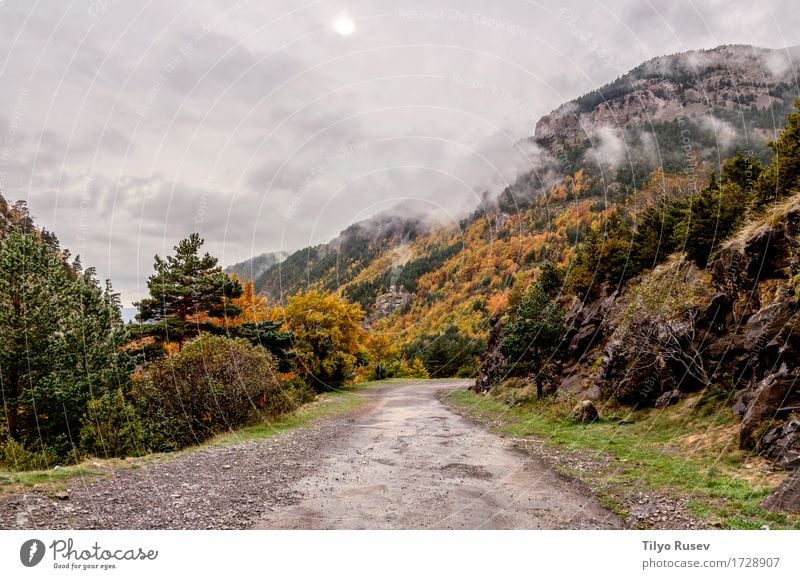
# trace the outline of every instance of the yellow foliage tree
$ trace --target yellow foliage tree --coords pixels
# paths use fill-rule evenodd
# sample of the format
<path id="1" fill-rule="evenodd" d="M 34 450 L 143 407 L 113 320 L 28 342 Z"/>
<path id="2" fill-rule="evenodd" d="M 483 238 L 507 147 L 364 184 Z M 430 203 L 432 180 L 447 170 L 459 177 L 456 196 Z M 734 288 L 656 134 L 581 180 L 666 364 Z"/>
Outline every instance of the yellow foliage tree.
<path id="1" fill-rule="evenodd" d="M 305 293 L 299 293 L 289 298 L 286 306 L 283 311 L 286 327 L 294 333 L 295 343 L 299 370 L 309 383 L 318 390 L 338 388 L 354 377 L 358 354 L 362 348 L 364 333 L 361 323 L 365 314 L 359 305 L 346 302 L 334 295 L 313 290 Z"/>
<path id="2" fill-rule="evenodd" d="M 266 297 L 255 292 L 252 279 L 242 280 L 238 280 L 235 273 L 232 277 L 241 283 L 243 290 L 241 296 L 232 300 L 233 305 L 241 309 L 241 314 L 234 319 L 231 323 L 233 325 L 240 325 L 246 323 L 256 323 L 265 321 L 270 319 L 270 308 L 268 307 Z"/>
<path id="3" fill-rule="evenodd" d="M 241 313 L 235 317 L 225 318 L 207 318 L 212 323 L 220 327 L 233 327 L 240 326 L 246 323 L 258 323 L 266 321 L 275 321 L 279 319 L 280 309 L 269 307 L 266 297 L 255 292 L 253 280 L 243 277 L 239 277 L 236 273 L 229 276 L 235 281 L 239 282 L 242 287 L 242 295 L 230 300 L 230 304 L 240 309 Z"/>

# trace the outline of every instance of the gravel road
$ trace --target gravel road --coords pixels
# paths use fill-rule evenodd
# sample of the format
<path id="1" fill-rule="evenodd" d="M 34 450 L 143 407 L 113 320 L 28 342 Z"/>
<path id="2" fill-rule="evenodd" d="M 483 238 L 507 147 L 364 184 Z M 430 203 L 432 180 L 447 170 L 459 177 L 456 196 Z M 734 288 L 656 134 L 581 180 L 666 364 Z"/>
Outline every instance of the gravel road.
<path id="1" fill-rule="evenodd" d="M 624 522 L 596 502 L 584 486 L 555 472 L 538 459 L 514 448 L 512 443 L 449 411 L 436 397 L 438 391 L 466 384 L 462 382 L 412 382 L 388 385 L 365 391 L 366 403 L 351 415 L 322 420 L 310 427 L 281 434 L 272 438 L 187 453 L 139 468 L 119 470 L 109 479 L 71 479 L 68 499 L 63 500 L 38 492 L 10 496 L 0 500 L 0 528 L 223 529 L 259 528 L 264 529 L 498 529 L 619 528 Z"/>

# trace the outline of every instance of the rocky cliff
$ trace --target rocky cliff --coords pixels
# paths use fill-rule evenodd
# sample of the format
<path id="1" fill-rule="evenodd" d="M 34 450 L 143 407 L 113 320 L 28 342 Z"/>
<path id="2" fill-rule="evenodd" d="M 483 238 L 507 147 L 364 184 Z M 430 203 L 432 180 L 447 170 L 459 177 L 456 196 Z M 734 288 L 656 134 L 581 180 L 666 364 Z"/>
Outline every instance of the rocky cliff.
<path id="1" fill-rule="evenodd" d="M 668 406 L 699 390 L 719 396 L 730 411 L 741 418 L 738 440 L 740 448 L 755 451 L 787 471 L 800 468 L 800 224 L 800 195 L 796 195 L 777 207 L 752 221 L 722 247 L 704 270 L 676 254 L 663 264 L 613 290 L 605 286 L 589 300 L 562 299 L 568 325 L 555 362 L 554 387 L 560 395 L 585 400 L 611 400 L 636 407 Z M 475 388 L 489 391 L 497 381 L 493 374 L 505 361 L 500 346 L 501 322 L 494 327 Z M 787 505 L 797 493 L 787 488 L 781 498 L 771 498 L 771 506 L 797 509 L 800 504 Z"/>
<path id="2" fill-rule="evenodd" d="M 601 135 L 601 131 L 637 128 L 652 130 L 655 125 L 676 121 L 687 122 L 692 119 L 706 119 L 702 122 L 723 141 L 729 138 L 729 127 L 748 121 L 752 129 L 763 137 L 772 137 L 797 93 L 792 63 L 800 56 L 800 46 L 782 50 L 772 50 L 749 46 L 722 46 L 711 50 L 694 51 L 652 59 L 609 84 L 561 106 L 539 120 L 535 128 L 534 139 L 551 148 L 558 146 L 579 146 Z"/>

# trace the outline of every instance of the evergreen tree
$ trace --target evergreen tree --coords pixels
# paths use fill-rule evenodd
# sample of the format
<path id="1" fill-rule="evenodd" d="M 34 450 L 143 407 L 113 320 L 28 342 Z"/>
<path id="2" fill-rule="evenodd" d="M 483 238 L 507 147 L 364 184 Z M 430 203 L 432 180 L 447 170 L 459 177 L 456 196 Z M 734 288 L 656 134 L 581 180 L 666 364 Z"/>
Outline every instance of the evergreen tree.
<path id="1" fill-rule="evenodd" d="M 727 179 L 720 186 L 713 177 L 708 186 L 698 194 L 690 196 L 684 210 L 684 219 L 675 228 L 675 245 L 683 246 L 687 256 L 701 268 L 705 268 L 714 251 L 725 238 L 744 222 L 745 212 L 751 197 L 733 180 Z"/>
<path id="2" fill-rule="evenodd" d="M 796 99 L 795 104 L 795 111 L 788 114 L 786 126 L 781 132 L 777 140 L 769 144 L 774 154 L 773 158 L 760 175 L 756 183 L 756 204 L 763 207 L 769 205 L 786 196 L 796 192 L 800 189 L 800 99 Z"/>
<path id="3" fill-rule="evenodd" d="M 501 350 L 512 366 L 510 375 L 522 375 L 533 374 L 537 385 L 537 396 L 542 398 L 545 379 L 544 373 L 552 356 L 557 349 L 563 337 L 565 330 L 564 314 L 560 307 L 551 299 L 538 283 L 535 283 L 510 314 L 508 322 L 504 329 L 501 344 Z"/>
<path id="4" fill-rule="evenodd" d="M 96 281 L 92 269 L 82 273 L 76 264 L 65 267 L 62 254 L 37 234 L 13 231 L 0 242 L 0 381 L 7 424 L 7 432 L 11 439 L 35 450 L 53 450 L 62 457 L 76 446 L 81 420 L 89 400 L 110 390 L 126 386 L 131 368 L 129 358 L 118 348 L 126 339 L 120 316 L 118 299 L 107 285 L 105 293 Z"/>
<path id="5" fill-rule="evenodd" d="M 578 295 L 584 296 L 590 294 L 604 282 L 617 286 L 639 272 L 634 256 L 634 234 L 626 214 L 621 210 L 617 209 L 608 217 L 604 230 L 597 227 L 591 227 L 577 254 L 567 277 L 567 287 Z"/>
<path id="6" fill-rule="evenodd" d="M 155 273 L 147 280 L 150 296 L 135 304 L 139 309 L 138 320 L 144 322 L 151 321 L 156 323 L 138 328 L 140 333 L 153 336 L 162 341 L 182 343 L 187 339 L 196 335 L 207 325 L 209 318 L 225 318 L 238 316 L 242 310 L 229 302 L 242 294 L 241 284 L 227 275 L 218 264 L 218 260 L 207 253 L 199 256 L 199 251 L 204 241 L 196 232 L 174 247 L 175 254 L 164 259 L 156 255 L 154 265 Z"/>
<path id="7" fill-rule="evenodd" d="M 57 395 L 57 363 L 63 347 L 63 322 L 67 316 L 67 282 L 59 256 L 32 234 L 13 231 L 0 243 L 0 348 L 0 371 L 2 375 L 3 399 L 9 437 L 15 440 L 32 441 L 36 439 L 46 418 L 42 413 L 46 411 L 41 405 L 47 400 L 57 403 L 57 399 L 49 394 Z"/>
<path id="8" fill-rule="evenodd" d="M 476 359 L 485 349 L 485 342 L 461 333 L 456 326 L 450 324 L 445 331 L 438 334 L 424 334 L 405 349 L 405 354 L 408 359 L 420 358 L 430 376 L 437 377 L 469 376 L 475 373 L 476 365 Z"/>
<path id="9" fill-rule="evenodd" d="M 751 192 L 760 176 L 763 171 L 763 167 L 760 161 L 751 154 L 745 154 L 738 150 L 737 153 L 723 164 L 720 182 L 723 185 L 730 183 L 738 185 L 744 192 Z"/>

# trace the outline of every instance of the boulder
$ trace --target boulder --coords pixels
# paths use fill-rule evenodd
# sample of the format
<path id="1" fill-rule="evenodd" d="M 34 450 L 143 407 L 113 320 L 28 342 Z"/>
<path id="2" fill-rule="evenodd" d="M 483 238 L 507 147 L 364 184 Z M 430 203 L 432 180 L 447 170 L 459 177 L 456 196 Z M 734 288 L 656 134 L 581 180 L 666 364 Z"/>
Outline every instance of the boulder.
<path id="1" fill-rule="evenodd" d="M 571 340 L 567 349 L 568 355 L 574 357 L 580 357 L 590 348 L 597 343 L 602 336 L 600 323 L 596 324 L 593 323 L 581 326 Z"/>
<path id="2" fill-rule="evenodd" d="M 759 436 L 758 431 L 766 420 L 772 419 L 778 416 L 780 408 L 784 406 L 797 386 L 798 375 L 797 371 L 789 372 L 784 365 L 777 373 L 771 374 L 759 382 L 756 387 L 743 418 L 740 428 L 740 449 L 755 449 Z"/>
<path id="3" fill-rule="evenodd" d="M 672 390 L 664 393 L 657 398 L 654 404 L 656 408 L 664 408 L 668 406 L 673 405 L 677 403 L 681 400 L 683 396 L 681 392 L 677 390 Z"/>
<path id="4" fill-rule="evenodd" d="M 760 440 L 758 446 L 760 454 L 785 469 L 790 470 L 800 468 L 800 420 L 795 419 L 768 431 Z"/>
<path id="5" fill-rule="evenodd" d="M 665 389 L 664 384 L 669 381 L 669 370 L 657 352 L 650 348 L 642 348 L 641 345 L 630 340 L 615 339 L 610 342 L 606 349 L 600 376 L 603 386 L 604 395 L 608 397 L 612 396 L 621 403 L 636 407 L 652 407 L 655 401 Z"/>
<path id="6" fill-rule="evenodd" d="M 582 400 L 596 400 L 602 397 L 602 392 L 591 373 L 584 371 L 578 371 L 567 375 L 562 379 L 559 385 L 559 389 L 565 393 L 572 395 Z"/>
<path id="7" fill-rule="evenodd" d="M 599 296 L 592 300 L 583 303 L 579 302 L 573 304 L 566 318 L 567 332 L 564 340 L 568 343 L 567 352 L 568 357 L 581 358 L 588 350 L 602 339 L 605 319 L 618 297 L 618 291 L 612 291 L 606 284 L 600 290 Z"/>
<path id="8" fill-rule="evenodd" d="M 789 474 L 784 480 L 782 484 L 762 503 L 762 507 L 770 511 L 781 511 L 793 513 L 800 513 L 800 469 L 796 469 Z"/>
<path id="9" fill-rule="evenodd" d="M 786 278 L 790 276 L 789 263 L 789 256 L 791 252 L 791 240 L 787 237 L 784 225 L 773 226 L 769 224 L 765 224 L 755 231 L 745 242 L 744 251 L 745 270 L 749 279 L 756 281 L 772 278 Z"/>
<path id="10" fill-rule="evenodd" d="M 702 308 L 698 316 L 698 323 L 704 327 L 708 327 L 713 331 L 723 331 L 729 325 L 729 316 L 732 306 L 732 301 L 731 297 L 727 292 L 717 291 L 712 296 L 708 304 Z"/>
<path id="11" fill-rule="evenodd" d="M 746 413 L 755 392 L 754 388 L 747 387 L 737 391 L 734 395 L 734 403 L 732 407 L 733 413 L 742 418 Z"/>
<path id="12" fill-rule="evenodd" d="M 589 400 L 584 400 L 575 406 L 572 412 L 572 415 L 574 419 L 583 424 L 591 423 L 599 419 L 599 414 L 593 403 Z"/>

